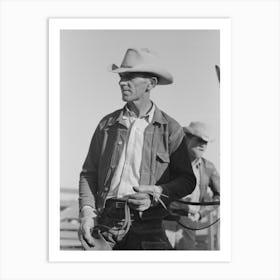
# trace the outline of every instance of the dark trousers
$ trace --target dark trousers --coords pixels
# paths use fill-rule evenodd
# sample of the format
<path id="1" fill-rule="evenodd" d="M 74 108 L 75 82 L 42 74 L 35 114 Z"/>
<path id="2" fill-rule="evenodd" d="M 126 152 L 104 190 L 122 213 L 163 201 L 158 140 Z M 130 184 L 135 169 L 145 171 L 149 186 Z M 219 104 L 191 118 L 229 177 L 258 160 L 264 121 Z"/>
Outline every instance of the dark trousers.
<path id="1" fill-rule="evenodd" d="M 169 242 L 162 225 L 162 219 L 152 215 L 152 210 L 150 216 L 143 219 L 141 214 L 134 210 L 130 210 L 131 224 L 127 233 L 122 227 L 125 221 L 124 207 L 111 201 L 108 201 L 104 210 L 98 221 L 98 225 L 103 225 L 110 230 L 102 231 L 103 236 L 110 245 L 113 250 L 172 250 L 172 246 Z"/>

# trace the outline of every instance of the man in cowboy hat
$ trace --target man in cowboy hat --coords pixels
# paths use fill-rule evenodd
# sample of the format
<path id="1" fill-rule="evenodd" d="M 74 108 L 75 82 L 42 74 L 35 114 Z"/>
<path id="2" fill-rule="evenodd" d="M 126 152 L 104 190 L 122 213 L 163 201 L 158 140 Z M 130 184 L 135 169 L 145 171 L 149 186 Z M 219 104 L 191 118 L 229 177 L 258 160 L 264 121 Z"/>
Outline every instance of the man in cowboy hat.
<path id="1" fill-rule="evenodd" d="M 162 227 L 162 220 L 166 213 L 165 206 L 173 199 L 183 197 L 189 194 L 193 191 L 196 182 L 188 155 L 183 129 L 176 121 L 158 108 L 150 99 L 150 92 L 157 85 L 167 85 L 173 82 L 172 75 L 162 66 L 154 53 L 147 49 L 130 48 L 126 53 L 120 67 L 112 65 L 110 70 L 114 73 L 118 73 L 120 78 L 119 84 L 121 89 L 122 99 L 126 103 L 124 107 L 106 116 L 99 122 L 92 139 L 89 150 L 80 175 L 79 192 L 80 220 L 80 239 L 85 249 L 98 249 L 129 250 L 172 249 Z"/>
<path id="2" fill-rule="evenodd" d="M 185 197 L 184 200 L 194 202 L 203 202 L 209 200 L 211 195 L 212 200 L 219 200 L 220 196 L 220 177 L 213 163 L 203 157 L 204 154 L 207 148 L 208 143 L 212 141 L 210 134 L 210 129 L 207 124 L 200 122 L 191 122 L 188 127 L 184 127 L 183 129 L 186 135 L 188 151 L 194 173 L 196 177 L 196 186 L 193 192 Z M 171 243 L 175 249 L 182 250 L 192 250 L 196 249 L 195 231 L 184 228 L 175 222 L 169 221 L 164 222 L 167 234 Z M 186 205 L 174 202 L 170 205 L 170 209 L 175 212 L 179 209 L 184 209 L 188 211 L 188 216 L 183 216 L 179 219 L 181 223 L 189 227 L 195 227 L 195 224 L 215 208 L 214 206 L 202 207 L 195 205 Z"/>

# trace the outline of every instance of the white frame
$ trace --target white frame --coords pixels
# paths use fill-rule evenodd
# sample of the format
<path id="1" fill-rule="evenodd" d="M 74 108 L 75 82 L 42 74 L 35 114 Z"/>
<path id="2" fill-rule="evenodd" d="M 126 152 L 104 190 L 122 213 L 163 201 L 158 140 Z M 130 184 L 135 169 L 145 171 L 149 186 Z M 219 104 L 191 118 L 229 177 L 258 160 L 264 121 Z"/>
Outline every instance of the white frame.
<path id="1" fill-rule="evenodd" d="M 176 262 L 180 261 L 193 262 L 203 262 L 207 261 L 216 262 L 229 262 L 231 258 L 231 200 L 230 196 L 231 166 L 231 96 L 230 92 L 231 86 L 231 22 L 229 18 L 196 19 L 184 18 L 120 18 L 116 19 L 104 18 L 80 19 L 49 19 L 49 261 L 86 262 L 122 261 L 129 262 L 141 261 L 152 262 L 155 260 L 162 262 Z M 221 153 L 220 163 L 221 179 L 221 185 L 227 185 L 227 188 L 223 189 L 221 204 L 221 214 L 222 220 L 220 228 L 220 245 L 221 249 L 217 251 L 167 251 L 163 252 L 153 251 L 133 251 L 129 252 L 125 251 L 64 251 L 60 250 L 59 217 L 60 193 L 60 102 L 60 31 L 69 29 L 73 30 L 80 29 L 86 30 L 95 29 L 103 29 L 159 29 L 168 30 L 177 29 L 212 30 L 210 29 L 220 30 L 220 65 L 222 65 L 223 72 L 220 87 L 220 101 L 221 107 L 220 111 L 221 143 L 220 149 Z"/>

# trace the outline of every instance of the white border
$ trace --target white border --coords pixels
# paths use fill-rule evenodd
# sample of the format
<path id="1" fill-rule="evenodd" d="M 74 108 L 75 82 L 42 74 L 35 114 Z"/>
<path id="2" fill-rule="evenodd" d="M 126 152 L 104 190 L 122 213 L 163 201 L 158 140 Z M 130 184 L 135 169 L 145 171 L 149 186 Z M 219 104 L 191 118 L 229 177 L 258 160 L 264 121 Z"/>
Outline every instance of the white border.
<path id="1" fill-rule="evenodd" d="M 220 96 L 221 112 L 220 110 L 221 144 L 221 185 L 230 185 L 231 179 L 231 102 L 230 88 L 231 74 L 230 68 L 231 62 L 231 23 L 230 19 L 216 19 L 165 18 L 97 18 L 93 19 L 49 19 L 49 261 L 84 262 L 113 262 L 117 261 L 134 262 L 174 262 L 203 262 L 207 261 L 216 262 L 227 262 L 231 260 L 231 211 L 230 186 L 222 190 L 221 213 L 222 220 L 220 228 L 221 236 L 220 244 L 222 248 L 218 251 L 147 251 L 122 251 L 60 251 L 59 215 L 60 197 L 60 136 L 60 65 L 60 30 L 91 29 L 160 29 L 168 30 L 177 29 L 209 30 L 213 29 L 220 30 L 220 64 L 222 69 L 222 78 L 220 88 Z"/>

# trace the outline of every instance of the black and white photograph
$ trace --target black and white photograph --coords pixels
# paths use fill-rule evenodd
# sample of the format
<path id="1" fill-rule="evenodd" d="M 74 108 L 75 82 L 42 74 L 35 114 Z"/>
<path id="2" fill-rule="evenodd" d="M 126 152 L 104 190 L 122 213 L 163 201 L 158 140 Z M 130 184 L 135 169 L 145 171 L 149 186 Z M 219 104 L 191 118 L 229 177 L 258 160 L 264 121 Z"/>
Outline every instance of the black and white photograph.
<path id="1" fill-rule="evenodd" d="M 85 280 L 96 279 L 130 280 L 134 279 L 253 280 L 279 280 L 280 247 L 279 232 L 279 134 L 280 4 L 279 0 L 210 0 L 204 1 L 182 0 L 113 0 L 59 1 L 1 0 L 0 5 L 0 155 L 0 279 L 45 279 Z"/>
<path id="2" fill-rule="evenodd" d="M 196 251 L 219 251 L 221 214 L 220 207 L 221 194 L 220 171 L 220 82 L 221 78 L 220 55 L 220 29 L 158 29 L 70 30 L 61 30 L 59 35 L 60 45 L 60 108 L 60 251 L 157 250 Z"/>

